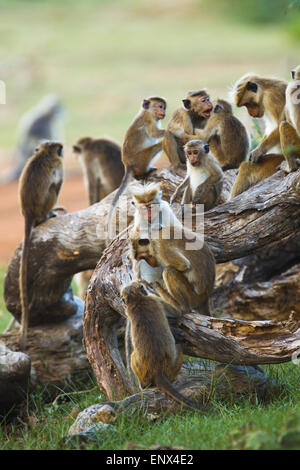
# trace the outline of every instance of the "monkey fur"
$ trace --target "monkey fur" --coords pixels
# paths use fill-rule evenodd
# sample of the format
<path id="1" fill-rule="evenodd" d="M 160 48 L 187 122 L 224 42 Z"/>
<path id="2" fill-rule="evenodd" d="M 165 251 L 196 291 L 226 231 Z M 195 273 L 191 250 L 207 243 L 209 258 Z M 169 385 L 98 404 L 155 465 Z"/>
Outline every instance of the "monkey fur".
<path id="1" fill-rule="evenodd" d="M 229 169 L 238 168 L 242 162 L 246 160 L 249 150 L 249 138 L 247 130 L 241 121 L 233 115 L 233 112 L 230 103 L 222 99 L 217 99 L 211 114 L 204 129 L 198 132 L 198 137 L 210 144 L 210 150 L 224 171 Z"/>
<path id="2" fill-rule="evenodd" d="M 125 304 L 126 314 L 130 322 L 130 335 L 132 343 L 133 351 L 130 358 L 132 369 L 138 378 L 141 388 L 152 386 L 156 386 L 164 393 L 180 403 L 197 410 L 205 410 L 204 406 L 187 398 L 177 391 L 171 383 L 175 380 L 180 370 L 182 363 L 182 350 L 180 345 L 176 345 L 165 314 L 156 295 L 148 294 L 142 282 L 133 282 L 122 289 L 121 296 Z"/>
<path id="3" fill-rule="evenodd" d="M 162 268 L 161 280 L 154 283 L 156 292 L 169 304 L 181 313 L 195 309 L 205 315 L 210 315 L 209 299 L 213 289 L 215 280 L 215 261 L 213 255 L 201 236 L 182 225 L 173 212 L 169 204 L 161 199 L 160 185 L 154 183 L 144 186 L 136 187 L 132 192 L 135 205 L 134 227 L 130 233 L 130 240 L 149 239 L 149 247 L 150 265 L 148 262 L 148 272 L 153 266 Z M 138 259 L 139 253 L 134 251 L 134 244 L 131 256 L 135 264 L 144 261 Z M 143 273 L 138 273 L 137 278 L 143 278 Z M 148 232 L 144 230 L 148 223 Z M 194 243 L 191 248 L 189 242 Z M 145 218 L 145 206 L 146 208 L 146 221 Z M 137 267 L 134 272 L 139 272 Z M 178 234 L 181 238 L 177 239 Z"/>
<path id="4" fill-rule="evenodd" d="M 186 144 L 184 148 L 187 164 L 187 174 L 185 179 L 177 188 L 171 198 L 170 203 L 172 204 L 179 194 L 184 190 L 181 204 L 186 204 L 193 203 L 193 205 L 200 204 L 204 204 L 204 211 L 207 211 L 214 207 L 222 191 L 224 177 L 223 172 L 218 162 L 209 151 L 209 144 L 203 144 L 201 140 L 195 139 Z"/>
<path id="5" fill-rule="evenodd" d="M 167 156 L 171 164 L 172 168 L 176 169 L 184 165 L 186 161 L 183 148 L 186 143 L 190 140 L 197 138 L 197 130 L 204 128 L 207 121 L 213 108 L 210 98 L 206 91 L 207 90 L 190 91 L 186 98 L 182 100 L 183 106 L 174 112 L 168 124 L 163 143 L 163 149 Z"/>
<path id="6" fill-rule="evenodd" d="M 124 167 L 121 158 L 121 149 L 119 145 L 112 140 L 104 138 L 94 139 L 90 137 L 85 137 L 79 139 L 73 147 L 73 152 L 79 155 L 83 170 L 85 183 L 88 193 L 90 205 L 96 203 L 119 187 L 124 175 Z"/>
<path id="7" fill-rule="evenodd" d="M 125 173 L 120 186 L 114 197 L 108 216 L 108 232 L 110 233 L 111 220 L 116 206 L 119 199 L 127 187 L 129 182 L 132 177 L 139 178 L 144 177 L 152 171 L 151 163 L 157 158 L 162 150 L 162 140 L 165 134 L 165 130 L 160 129 L 160 121 L 164 119 L 167 105 L 165 99 L 161 97 L 150 97 L 143 100 L 142 108 L 128 129 L 125 135 L 122 148 L 122 159 L 125 169 Z"/>
<path id="8" fill-rule="evenodd" d="M 22 251 L 20 266 L 19 283 L 21 308 L 22 312 L 21 327 L 21 348 L 25 349 L 26 345 L 29 316 L 29 312 L 27 286 L 27 278 L 28 258 L 30 246 L 30 241 L 32 228 L 43 222 L 45 219 L 54 215 L 51 211 L 55 204 L 63 181 L 63 161 L 62 144 L 55 142 L 46 142 L 41 145 L 27 162 L 20 177 L 19 186 L 19 198 L 21 209 L 25 222 L 25 234 Z"/>

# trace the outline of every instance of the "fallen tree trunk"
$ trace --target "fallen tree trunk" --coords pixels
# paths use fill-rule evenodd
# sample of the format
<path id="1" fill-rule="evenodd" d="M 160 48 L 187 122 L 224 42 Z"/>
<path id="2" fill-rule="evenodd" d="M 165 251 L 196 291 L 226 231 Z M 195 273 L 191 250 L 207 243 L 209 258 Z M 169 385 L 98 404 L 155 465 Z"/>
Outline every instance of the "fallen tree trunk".
<path id="1" fill-rule="evenodd" d="M 91 372 L 90 367 L 83 345 L 83 301 L 80 312 L 63 322 L 31 327 L 28 332 L 26 354 L 14 352 L 12 357 L 25 356 L 29 362 L 29 372 L 31 363 L 31 371 L 32 387 L 36 382 L 47 386 L 46 388 L 48 393 L 57 392 L 57 387 L 67 390 L 73 388 L 75 382 L 81 382 L 86 381 Z M 20 336 L 19 332 L 0 335 L 0 340 L 12 351 L 17 351 L 19 347 Z M 0 354 L 0 404 L 1 402 L 1 356 Z M 26 390 L 28 384 L 23 382 L 23 389 Z M 18 360 L 21 366 L 22 361 Z"/>
<path id="2" fill-rule="evenodd" d="M 80 310 L 81 303 L 73 296 L 69 286 L 72 275 L 78 271 L 94 268 L 105 246 L 105 234 L 103 230 L 107 222 L 107 215 L 113 194 L 83 211 L 51 219 L 34 230 L 30 255 L 31 259 L 28 275 L 30 306 L 30 325 L 37 325 L 54 321 L 61 321 Z M 228 203 L 223 204 L 206 213 L 204 226 L 206 239 L 214 252 L 217 264 L 246 256 L 294 236 L 300 226 L 300 171 L 285 176 L 283 172 L 279 172 Z M 105 251 L 94 273 L 87 293 L 84 328 L 86 350 L 100 387 L 110 398 L 121 398 L 127 395 L 129 390 L 128 380 L 117 339 L 124 330 L 123 308 L 119 300 L 119 289 L 131 279 L 131 265 L 128 253 L 127 239 L 118 237 Z M 187 354 L 240 364 L 252 364 L 288 361 L 300 345 L 299 332 L 299 319 L 294 317 L 285 322 L 241 322 L 202 317 L 195 313 L 188 313 L 173 328 L 176 339 L 184 344 L 184 350 Z M 19 246 L 9 266 L 5 282 L 5 298 L 7 307 L 16 318 L 20 318 L 18 278 L 20 251 Z M 165 169 L 153 173 L 148 180 L 162 182 L 163 196 L 167 201 L 182 178 Z M 121 214 L 124 214 L 126 201 L 122 201 Z M 228 172 L 228 179 L 232 181 L 233 172 Z M 125 228 L 131 219 L 130 214 L 125 223 Z"/>
<path id="3" fill-rule="evenodd" d="M 77 312 L 80 307 L 70 288 L 70 283 L 73 275 L 78 272 L 95 267 L 106 245 L 106 234 L 107 216 L 113 193 L 101 201 L 84 210 L 50 219 L 33 230 L 28 273 L 28 290 L 30 302 L 30 325 L 37 325 L 54 321 L 61 321 Z M 206 238 L 214 252 L 217 264 L 246 256 L 282 240 L 292 237 L 300 227 L 300 171 L 285 176 L 280 170 L 274 175 L 228 203 L 218 206 L 205 214 L 204 229 Z M 9 264 L 5 280 L 4 295 L 7 308 L 17 320 L 20 320 L 19 285 L 18 281 L 21 244 L 17 249 Z M 182 181 L 182 176 L 174 175 L 167 168 L 156 172 L 149 177 L 147 181 L 161 181 L 164 199 L 169 200 L 175 188 Z M 125 226 L 132 220 L 132 207 L 123 199 L 120 213 L 124 214 L 126 205 L 129 213 Z M 225 196 L 226 197 L 235 172 L 231 170 L 226 173 Z M 127 240 L 122 240 L 124 248 Z M 120 256 L 122 248 L 116 254 Z"/>

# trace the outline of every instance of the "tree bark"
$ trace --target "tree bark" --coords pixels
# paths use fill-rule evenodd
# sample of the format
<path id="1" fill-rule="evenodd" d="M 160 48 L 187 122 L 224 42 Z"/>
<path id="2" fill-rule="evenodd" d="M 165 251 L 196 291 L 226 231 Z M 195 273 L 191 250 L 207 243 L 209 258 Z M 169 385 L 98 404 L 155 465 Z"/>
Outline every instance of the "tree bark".
<path id="1" fill-rule="evenodd" d="M 33 386 L 37 382 L 47 386 L 47 392 L 57 392 L 57 387 L 67 390 L 69 386 L 76 382 L 81 382 L 85 381 L 91 372 L 90 366 L 83 345 L 83 301 L 80 312 L 63 322 L 31 327 L 28 332 L 28 336 L 26 354 L 14 352 L 14 356 L 22 355 L 29 359 L 29 371 L 31 361 L 31 385 Z M 0 335 L 0 340 L 11 350 L 16 352 L 19 348 L 20 335 L 19 332 Z M 1 388 L 1 355 L 0 357 L 0 390 Z M 27 389 L 28 383 L 23 382 L 23 390 Z"/>
<path id="2" fill-rule="evenodd" d="M 131 279 L 131 267 L 126 239 L 116 238 L 103 253 L 106 238 L 103 229 L 106 225 L 108 212 L 113 193 L 102 201 L 80 212 L 56 217 L 35 228 L 33 232 L 28 279 L 30 306 L 30 325 L 36 325 L 63 320 L 80 310 L 80 304 L 71 292 L 70 283 L 72 275 L 80 271 L 94 268 L 102 253 L 102 257 L 95 271 L 87 294 L 84 326 L 86 349 L 100 387 L 110 398 L 123 397 L 128 391 L 128 381 L 117 340 L 124 323 L 121 316 L 124 312 L 119 300 L 119 289 Z M 290 240 L 300 231 L 300 171 L 287 175 L 281 171 L 229 202 L 218 206 L 205 214 L 204 229 L 206 239 L 214 252 L 217 263 L 222 263 L 248 256 L 274 245 L 282 240 Z M 183 341 L 185 353 L 217 360 L 247 364 L 288 361 L 299 345 L 299 319 L 295 317 L 285 322 L 243 322 L 202 317 L 193 312 L 182 318 L 173 331 L 178 341 Z M 5 282 L 5 299 L 8 310 L 19 320 L 20 312 L 18 280 L 20 253 L 19 245 L 10 263 Z M 153 173 L 147 180 L 162 182 L 163 198 L 168 200 L 182 179 L 182 175 L 174 175 L 167 168 Z M 223 200 L 228 194 L 235 172 L 227 171 Z M 120 214 L 124 213 L 128 201 L 122 200 Z M 132 215 L 128 216 L 124 226 L 131 222 Z M 231 311 L 232 317 L 238 312 Z"/>

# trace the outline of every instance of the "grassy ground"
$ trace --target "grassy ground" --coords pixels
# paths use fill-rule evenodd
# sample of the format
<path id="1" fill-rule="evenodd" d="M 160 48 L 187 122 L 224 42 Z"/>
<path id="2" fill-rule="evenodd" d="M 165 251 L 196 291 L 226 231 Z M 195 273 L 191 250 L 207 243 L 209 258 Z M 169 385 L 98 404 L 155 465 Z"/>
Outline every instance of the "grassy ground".
<path id="1" fill-rule="evenodd" d="M 263 404 L 246 398 L 238 401 L 229 396 L 226 403 L 218 401 L 215 397 L 211 397 L 216 416 L 205 416 L 190 410 L 184 410 L 176 416 L 163 417 L 157 421 L 151 422 L 142 413 L 138 416 L 127 414 L 122 415 L 115 425 L 114 431 L 101 436 L 97 442 L 91 442 L 86 445 L 86 449 L 124 449 L 129 441 L 147 447 L 155 444 L 181 446 L 191 449 L 271 449 L 280 448 L 283 435 L 290 437 L 291 445 L 300 448 L 300 431 L 299 366 L 290 363 L 263 367 L 271 377 L 285 383 L 285 389 L 281 397 L 268 404 Z M 63 449 L 80 448 L 79 443 L 66 443 L 63 439 L 74 420 L 74 414 L 91 405 L 106 400 L 100 394 L 92 377 L 89 383 L 74 386 L 74 391 L 95 388 L 92 392 L 75 397 L 70 395 L 70 401 L 59 406 L 44 402 L 42 391 L 36 391 L 27 401 L 19 412 L 19 416 L 11 421 L 5 418 L 0 422 L 0 449 Z M 8 315 L 3 302 L 0 298 L 0 332 L 8 321 Z M 4 266 L 0 271 L 0 286 L 3 286 Z"/>
<path id="2" fill-rule="evenodd" d="M 286 386 L 283 396 L 266 405 L 244 399 L 236 401 L 228 397 L 228 403 L 220 402 L 213 397 L 212 400 L 215 416 L 205 415 L 185 409 L 175 416 L 163 416 L 155 422 L 149 421 L 143 413 L 133 416 L 128 413 L 122 414 L 114 426 L 114 430 L 101 435 L 97 442 L 90 442 L 85 445 L 85 449 L 124 449 L 130 443 L 147 447 L 157 444 L 175 446 L 182 446 L 188 449 L 260 449 L 299 448 L 300 442 L 299 369 L 294 364 L 264 367 L 271 377 L 284 381 Z M 105 400 L 96 389 L 84 395 L 79 399 L 71 396 L 69 402 L 59 406 L 45 403 L 41 397 L 41 393 L 36 393 L 24 407 L 21 417 L 9 424 L 4 419 L 0 427 L 0 449 L 63 449 L 80 448 L 79 443 L 66 443 L 63 439 L 74 420 L 74 415 L 88 406 Z M 89 388 L 95 385 L 92 381 L 84 385 Z"/>

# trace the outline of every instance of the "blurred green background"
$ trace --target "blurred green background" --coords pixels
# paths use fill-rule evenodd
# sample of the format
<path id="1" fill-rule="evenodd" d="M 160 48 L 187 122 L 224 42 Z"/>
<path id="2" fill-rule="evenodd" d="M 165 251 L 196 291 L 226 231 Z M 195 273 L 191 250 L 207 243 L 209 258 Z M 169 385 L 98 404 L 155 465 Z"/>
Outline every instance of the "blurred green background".
<path id="1" fill-rule="evenodd" d="M 290 68 L 299 62 L 300 30 L 299 1 L 286 0 L 56 0 L 0 0 L 0 79 L 5 81 L 7 88 L 7 105 L 0 105 L 0 148 L 11 149 L 15 144 L 17 123 L 23 112 L 38 102 L 45 93 L 56 93 L 61 97 L 67 109 L 68 117 L 66 124 L 66 143 L 70 145 L 81 135 L 107 135 L 121 141 L 125 131 L 138 109 L 142 98 L 153 93 L 165 96 L 169 103 L 167 119 L 178 105 L 188 90 L 207 87 L 213 97 L 226 95 L 229 88 L 235 80 L 248 71 L 288 78 Z"/>
<path id="2" fill-rule="evenodd" d="M 8 158 L 13 156 L 18 121 L 23 113 L 38 102 L 46 94 L 55 93 L 62 99 L 67 111 L 67 120 L 65 126 L 65 142 L 69 147 L 82 135 L 109 136 L 121 142 L 130 122 L 138 110 L 143 97 L 153 94 L 163 95 L 168 101 L 167 120 L 189 90 L 206 87 L 213 98 L 226 95 L 235 80 L 248 71 L 289 78 L 290 69 L 299 63 L 300 31 L 300 0 L 35 0 L 0 0 L 0 80 L 5 81 L 7 90 L 6 105 L 0 105 L 0 168 L 9 165 Z M 2 294 L 5 265 L 0 270 L 0 332 L 7 323 L 9 318 L 5 308 Z M 237 112 L 250 125 L 245 108 Z"/>

